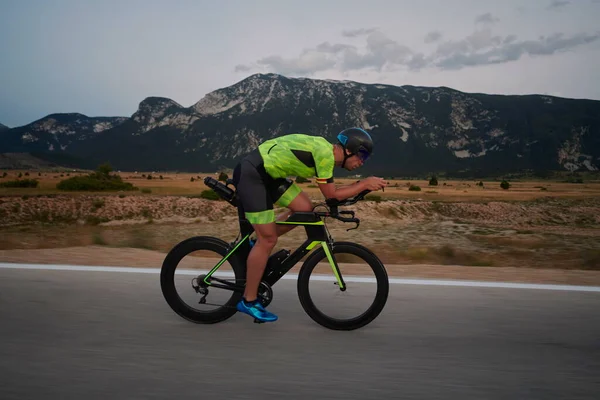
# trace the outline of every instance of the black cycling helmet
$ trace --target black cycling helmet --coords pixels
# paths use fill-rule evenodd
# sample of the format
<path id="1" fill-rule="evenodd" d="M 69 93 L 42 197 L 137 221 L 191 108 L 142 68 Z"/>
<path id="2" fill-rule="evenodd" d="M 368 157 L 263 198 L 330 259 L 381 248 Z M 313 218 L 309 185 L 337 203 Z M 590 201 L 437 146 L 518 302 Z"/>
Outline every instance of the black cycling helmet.
<path id="1" fill-rule="evenodd" d="M 343 148 L 350 150 L 350 155 L 346 155 L 344 151 L 344 159 L 342 163 L 342 167 L 344 166 L 346 159 L 354 155 L 358 155 L 364 163 L 372 153 L 373 149 L 373 141 L 370 135 L 364 130 L 360 128 L 354 127 L 343 130 L 337 135 L 337 139 Z"/>

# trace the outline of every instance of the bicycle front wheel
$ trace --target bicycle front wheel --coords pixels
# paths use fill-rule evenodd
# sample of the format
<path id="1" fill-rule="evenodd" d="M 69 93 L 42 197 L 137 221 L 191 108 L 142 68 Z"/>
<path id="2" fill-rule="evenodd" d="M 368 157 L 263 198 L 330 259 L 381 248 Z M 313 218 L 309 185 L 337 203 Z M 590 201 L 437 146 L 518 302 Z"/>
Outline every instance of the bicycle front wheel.
<path id="1" fill-rule="evenodd" d="M 333 244 L 332 256 L 336 261 L 340 273 L 345 285 L 345 290 L 341 290 L 325 250 L 321 248 L 315 252 L 304 262 L 298 276 L 297 289 L 300 302 L 306 313 L 317 323 L 327 328 L 335 330 L 353 330 L 363 327 L 373 321 L 382 311 L 387 301 L 389 290 L 389 282 L 387 273 L 383 264 L 375 254 L 365 247 L 355 243 L 347 242 L 338 242 Z"/>

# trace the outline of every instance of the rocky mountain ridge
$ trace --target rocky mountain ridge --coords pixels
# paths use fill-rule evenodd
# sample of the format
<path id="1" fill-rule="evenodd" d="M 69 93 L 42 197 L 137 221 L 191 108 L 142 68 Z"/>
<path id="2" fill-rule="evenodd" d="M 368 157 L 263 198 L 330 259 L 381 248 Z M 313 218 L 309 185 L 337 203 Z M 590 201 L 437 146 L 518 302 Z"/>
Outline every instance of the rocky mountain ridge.
<path id="1" fill-rule="evenodd" d="M 37 152 L 45 157 L 67 156 L 76 167 L 91 167 L 108 160 L 115 168 L 127 170 L 175 170 L 206 171 L 233 167 L 236 161 L 262 141 L 285 133 L 302 132 L 324 136 L 333 142 L 338 131 L 350 126 L 360 126 L 370 131 L 376 143 L 375 155 L 363 168 L 364 173 L 395 175 L 440 172 L 490 175 L 523 170 L 546 171 L 553 170 L 596 171 L 600 165 L 600 101 L 568 99 L 541 95 L 493 95 L 461 92 L 447 87 L 398 86 L 302 78 L 289 78 L 274 74 L 255 74 L 231 86 L 213 91 L 188 108 L 164 97 L 149 97 L 140 102 L 138 109 L 131 117 L 89 117 L 79 114 L 53 114 L 27 125 L 4 132 L 0 152 Z"/>

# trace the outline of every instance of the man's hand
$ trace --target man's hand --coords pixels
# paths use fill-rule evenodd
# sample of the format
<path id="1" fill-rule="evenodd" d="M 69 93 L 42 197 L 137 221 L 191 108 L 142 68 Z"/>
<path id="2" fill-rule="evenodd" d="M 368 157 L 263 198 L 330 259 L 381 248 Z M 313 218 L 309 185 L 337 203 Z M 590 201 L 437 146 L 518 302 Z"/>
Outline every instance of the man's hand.
<path id="1" fill-rule="evenodd" d="M 387 182 L 383 179 L 378 177 L 369 177 L 362 180 L 362 183 L 365 189 L 367 189 L 371 191 L 376 191 L 382 189 L 386 186 L 387 186 Z"/>

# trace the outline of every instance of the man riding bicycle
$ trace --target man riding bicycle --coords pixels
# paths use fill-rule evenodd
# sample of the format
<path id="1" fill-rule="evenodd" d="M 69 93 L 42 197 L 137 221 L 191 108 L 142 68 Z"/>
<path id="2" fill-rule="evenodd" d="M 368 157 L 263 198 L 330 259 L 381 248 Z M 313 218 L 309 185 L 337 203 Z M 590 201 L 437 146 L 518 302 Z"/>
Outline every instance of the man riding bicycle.
<path id="1" fill-rule="evenodd" d="M 236 166 L 233 173 L 233 182 L 236 187 L 241 209 L 245 217 L 255 230 L 257 238 L 249 254 L 247 261 L 247 277 L 244 295 L 237 305 L 237 310 L 247 314 L 262 322 L 277 321 L 277 316 L 264 308 L 257 299 L 258 288 L 268 259 L 280 236 L 293 229 L 294 225 L 288 226 L 276 225 L 275 220 L 285 220 L 292 212 L 311 211 L 313 207 L 310 198 L 288 177 L 293 176 L 306 178 L 315 177 L 320 190 L 326 198 L 335 198 L 341 200 L 351 197 L 366 189 L 373 191 L 379 190 L 387 185 L 382 178 L 370 177 L 348 185 L 338 187 L 334 184 L 333 171 L 335 165 L 351 171 L 363 165 L 373 152 L 373 142 L 371 137 L 365 130 L 358 128 L 348 128 L 337 134 L 337 143 L 333 144 L 323 137 L 300 134 L 290 134 L 268 140 L 262 143 Z M 274 203 L 290 209 L 276 218 L 273 207 Z"/>

